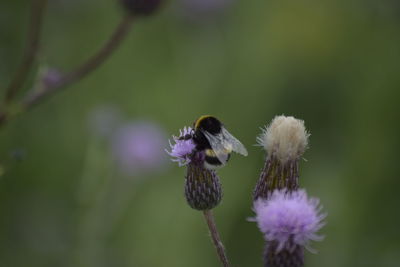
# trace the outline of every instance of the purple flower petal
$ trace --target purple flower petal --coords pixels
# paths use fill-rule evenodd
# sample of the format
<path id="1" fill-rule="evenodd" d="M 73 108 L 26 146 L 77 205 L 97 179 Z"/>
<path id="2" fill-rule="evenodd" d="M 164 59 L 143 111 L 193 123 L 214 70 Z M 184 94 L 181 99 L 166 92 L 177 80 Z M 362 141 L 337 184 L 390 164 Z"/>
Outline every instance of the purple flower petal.
<path id="1" fill-rule="evenodd" d="M 291 251 L 293 245 L 307 246 L 310 240 L 318 241 L 323 238 L 315 233 L 324 225 L 323 219 L 326 215 L 320 213 L 319 200 L 314 198 L 308 198 L 305 191 L 301 190 L 289 193 L 284 190 L 280 191 L 276 190 L 269 199 L 258 199 L 254 204 L 254 210 L 256 214 L 255 220 L 258 224 L 258 226 L 267 241 L 277 241 L 278 245 L 277 250 L 278 252 L 284 248 Z"/>
<path id="2" fill-rule="evenodd" d="M 193 131 L 191 127 L 184 127 L 183 130 L 180 130 L 180 134 L 177 138 L 177 136 L 173 136 L 173 141 L 176 142 L 172 145 L 170 141 L 170 147 L 171 151 L 166 150 L 167 153 L 172 157 L 172 161 L 177 162 L 178 162 L 179 166 L 183 166 L 187 164 L 191 161 L 190 156 L 193 152 L 196 146 L 191 138 L 190 138 L 186 140 L 184 139 L 181 140 L 179 139 L 188 135 L 191 135 Z"/>

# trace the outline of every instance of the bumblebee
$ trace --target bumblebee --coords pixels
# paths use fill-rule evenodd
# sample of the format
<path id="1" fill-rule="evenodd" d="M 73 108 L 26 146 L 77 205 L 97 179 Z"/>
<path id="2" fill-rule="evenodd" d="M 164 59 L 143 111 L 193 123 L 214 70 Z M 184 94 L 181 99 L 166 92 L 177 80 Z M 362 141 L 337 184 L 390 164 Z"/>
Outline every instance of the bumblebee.
<path id="1" fill-rule="evenodd" d="M 216 118 L 209 115 L 203 115 L 194 122 L 194 130 L 191 137 L 196 146 L 196 151 L 204 151 L 205 156 L 204 163 L 204 167 L 211 170 L 224 166 L 229 159 L 232 152 L 236 152 L 245 156 L 249 155 L 243 144 L 227 131 L 223 124 Z"/>

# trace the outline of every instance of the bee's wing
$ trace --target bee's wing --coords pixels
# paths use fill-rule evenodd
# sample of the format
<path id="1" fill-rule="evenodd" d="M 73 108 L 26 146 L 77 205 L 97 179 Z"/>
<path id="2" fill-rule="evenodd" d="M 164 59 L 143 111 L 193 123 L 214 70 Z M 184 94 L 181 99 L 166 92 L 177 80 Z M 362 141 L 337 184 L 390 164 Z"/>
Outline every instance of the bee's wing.
<path id="1" fill-rule="evenodd" d="M 233 151 L 247 157 L 248 153 L 246 149 L 242 143 L 232 135 L 223 127 L 222 126 L 222 131 L 221 133 L 223 137 L 224 141 L 223 143 L 227 146 L 231 146 L 232 151 Z"/>
<path id="2" fill-rule="evenodd" d="M 224 139 L 222 134 L 214 135 L 213 135 L 206 131 L 202 131 L 202 132 L 209 142 L 213 151 L 218 159 L 223 165 L 227 162 L 231 149 L 224 144 Z"/>
<path id="3" fill-rule="evenodd" d="M 225 164 L 228 158 L 228 154 L 232 151 L 236 152 L 245 156 L 249 155 L 247 151 L 243 144 L 232 135 L 222 126 L 221 134 L 213 135 L 206 131 L 202 131 L 205 136 L 209 142 L 218 159 L 224 164 Z"/>

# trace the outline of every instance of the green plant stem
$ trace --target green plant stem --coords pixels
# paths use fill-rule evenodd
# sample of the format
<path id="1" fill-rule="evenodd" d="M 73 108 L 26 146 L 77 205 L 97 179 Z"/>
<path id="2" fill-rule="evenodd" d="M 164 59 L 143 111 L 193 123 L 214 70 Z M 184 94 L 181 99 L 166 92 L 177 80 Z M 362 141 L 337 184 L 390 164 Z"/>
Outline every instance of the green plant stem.
<path id="1" fill-rule="evenodd" d="M 221 240 L 217 229 L 216 226 L 213 214 L 211 210 L 204 210 L 203 213 L 208 226 L 212 241 L 217 251 L 218 256 L 221 262 L 224 267 L 228 267 L 230 266 L 226 254 L 225 249 Z"/>

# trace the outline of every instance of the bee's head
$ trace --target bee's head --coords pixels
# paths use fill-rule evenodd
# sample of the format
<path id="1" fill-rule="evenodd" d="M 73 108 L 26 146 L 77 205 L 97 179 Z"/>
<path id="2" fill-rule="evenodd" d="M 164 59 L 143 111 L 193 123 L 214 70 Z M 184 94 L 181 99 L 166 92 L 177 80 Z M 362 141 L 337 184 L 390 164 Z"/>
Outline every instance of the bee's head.
<path id="1" fill-rule="evenodd" d="M 221 132 L 222 124 L 218 119 L 212 116 L 208 115 L 203 115 L 194 122 L 194 126 L 195 130 L 199 130 L 200 129 L 208 132 L 211 134 L 217 134 Z"/>

